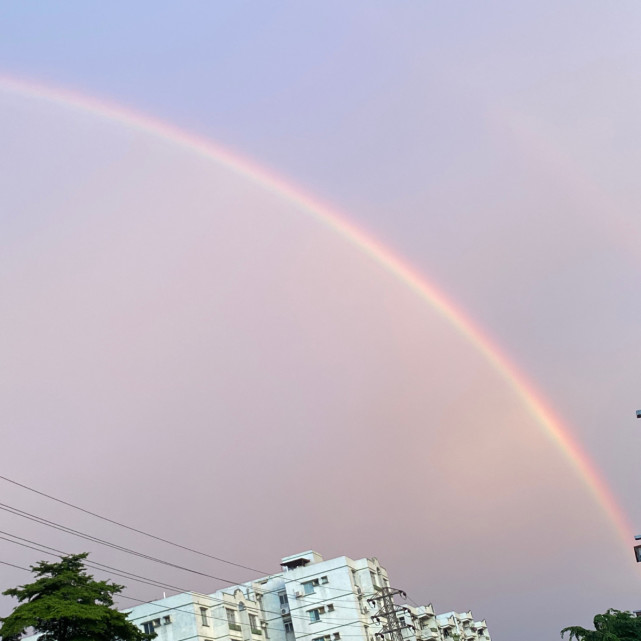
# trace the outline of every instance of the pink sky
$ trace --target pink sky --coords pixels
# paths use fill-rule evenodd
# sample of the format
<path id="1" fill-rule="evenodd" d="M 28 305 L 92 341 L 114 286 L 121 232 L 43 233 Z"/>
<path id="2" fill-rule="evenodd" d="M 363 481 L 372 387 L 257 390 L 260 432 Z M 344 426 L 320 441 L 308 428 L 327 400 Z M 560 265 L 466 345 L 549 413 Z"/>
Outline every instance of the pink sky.
<path id="1" fill-rule="evenodd" d="M 0 473 L 107 515 L 223 557 L 274 571 L 281 556 L 313 547 L 328 556 L 377 556 L 414 601 L 484 616 L 496 641 L 554 639 L 565 625 L 587 624 L 598 610 L 638 608 L 639 576 L 631 551 L 566 458 L 483 356 L 429 305 L 343 238 L 258 184 L 175 145 L 88 113 L 19 96 L 0 89 L 0 285 L 3 297 Z M 467 10 L 408 2 L 387 6 L 356 1 L 278 7 L 174 9 L 164 2 L 128 9 L 10 9 L 0 30 L 0 71 L 119 103 L 217 141 L 331 203 L 438 285 L 525 373 L 591 458 L 631 523 L 640 525 L 638 448 L 640 279 L 639 155 L 638 6 L 626 2 L 617 14 L 579 3 L 491 4 Z M 197 561 L 3 484 L 5 502 L 107 538 L 193 565 Z M 94 547 L 94 557 L 188 588 L 210 592 L 219 584 Z M 3 513 L 1 528 L 73 552 L 88 544 Z M 22 565 L 38 560 L 38 553 L 0 542 L 0 559 Z M 240 581 L 252 574 L 212 563 L 205 571 Z M 25 581 L 25 573 L 2 567 L 0 589 Z M 158 597 L 154 587 L 130 584 L 133 596 Z"/>

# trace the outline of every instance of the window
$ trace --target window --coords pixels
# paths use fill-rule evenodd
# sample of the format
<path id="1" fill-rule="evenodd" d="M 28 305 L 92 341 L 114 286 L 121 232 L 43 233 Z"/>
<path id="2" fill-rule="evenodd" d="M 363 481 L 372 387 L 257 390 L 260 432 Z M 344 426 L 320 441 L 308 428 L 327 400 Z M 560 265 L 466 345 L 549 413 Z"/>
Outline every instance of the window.
<path id="1" fill-rule="evenodd" d="M 313 594 L 315 591 L 315 587 L 319 586 L 319 582 L 318 578 L 313 580 L 302 583 L 303 588 L 306 595 Z"/>
<path id="2" fill-rule="evenodd" d="M 317 622 L 321 620 L 320 615 L 326 613 L 326 609 L 323 605 L 323 607 L 313 609 L 308 611 L 309 616 L 310 618 L 310 622 Z M 333 611 L 333 607 L 331 605 L 327 607 L 328 611 L 330 607 L 331 607 Z"/>
<path id="3" fill-rule="evenodd" d="M 285 631 L 287 633 L 293 633 L 294 631 L 292 621 L 291 619 L 283 619 Z"/>
<path id="4" fill-rule="evenodd" d="M 257 617 L 253 614 L 249 614 L 250 629 L 254 630 L 258 630 L 259 629 Z"/>
<path id="5" fill-rule="evenodd" d="M 279 593 L 279 597 L 280 605 L 281 607 L 289 605 L 288 604 L 288 598 L 286 592 L 281 592 L 283 593 Z"/>
<path id="6" fill-rule="evenodd" d="M 334 605 L 332 604 L 328 604 L 327 607 L 327 612 L 333 612 L 334 610 Z"/>
<path id="7" fill-rule="evenodd" d="M 377 578 L 374 572 L 372 571 L 370 571 L 370 575 L 373 587 L 378 587 Z"/>
<path id="8" fill-rule="evenodd" d="M 170 624 L 171 622 L 171 618 L 170 616 L 167 616 L 163 617 L 163 624 L 166 625 Z"/>
<path id="9" fill-rule="evenodd" d="M 335 633 L 332 635 L 328 634 L 320 637 L 312 638 L 312 641 L 340 641 L 340 633 Z"/>
<path id="10" fill-rule="evenodd" d="M 320 583 L 323 584 L 327 584 L 329 581 L 327 576 L 321 576 L 320 579 Z"/>
<path id="11" fill-rule="evenodd" d="M 204 626 L 208 626 L 207 610 L 208 609 L 204 607 L 200 607 L 201 621 L 202 625 Z"/>
<path id="12" fill-rule="evenodd" d="M 227 616 L 228 626 L 230 631 L 236 631 L 241 632 L 241 626 L 237 623 L 236 614 L 236 610 L 229 608 L 225 608 L 226 616 Z"/>
<path id="13" fill-rule="evenodd" d="M 154 634 L 154 622 L 152 621 L 147 621 L 149 622 L 145 622 L 142 624 L 143 630 L 146 634 Z"/>

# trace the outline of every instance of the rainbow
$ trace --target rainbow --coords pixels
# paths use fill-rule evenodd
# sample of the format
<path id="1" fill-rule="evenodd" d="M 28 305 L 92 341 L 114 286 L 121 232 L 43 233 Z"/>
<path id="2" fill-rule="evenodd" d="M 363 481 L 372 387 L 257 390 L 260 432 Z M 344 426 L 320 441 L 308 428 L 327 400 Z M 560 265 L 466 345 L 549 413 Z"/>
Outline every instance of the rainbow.
<path id="1" fill-rule="evenodd" d="M 567 427 L 544 401 L 540 394 L 529 380 L 507 357 L 490 337 L 421 273 L 373 236 L 354 224 L 343 214 L 266 169 L 236 153 L 161 120 L 103 100 L 99 100 L 66 89 L 54 88 L 0 74 L 0 90 L 90 113 L 167 141 L 219 164 L 239 175 L 248 178 L 268 191 L 293 204 L 304 213 L 326 226 L 369 257 L 438 312 L 467 340 L 476 348 L 513 391 L 554 444 L 560 449 L 606 515 L 625 545 L 629 546 L 632 530 L 626 516 L 618 504 L 602 475 Z"/>

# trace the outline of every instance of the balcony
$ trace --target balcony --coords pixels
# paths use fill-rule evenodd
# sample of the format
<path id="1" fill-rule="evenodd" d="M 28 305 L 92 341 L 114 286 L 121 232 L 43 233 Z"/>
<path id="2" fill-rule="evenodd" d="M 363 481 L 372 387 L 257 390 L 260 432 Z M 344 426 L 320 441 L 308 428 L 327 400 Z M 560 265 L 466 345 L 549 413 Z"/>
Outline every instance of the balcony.
<path id="1" fill-rule="evenodd" d="M 419 616 L 414 619 L 417 623 L 421 630 L 425 630 L 431 628 L 437 628 L 438 626 L 437 622 L 434 616 L 429 615 L 425 615 Z"/>
<path id="2" fill-rule="evenodd" d="M 415 608 L 415 613 L 418 618 L 422 619 L 425 617 L 434 617 L 435 615 L 434 609 L 432 604 L 428 604 L 424 606 L 419 606 Z"/>

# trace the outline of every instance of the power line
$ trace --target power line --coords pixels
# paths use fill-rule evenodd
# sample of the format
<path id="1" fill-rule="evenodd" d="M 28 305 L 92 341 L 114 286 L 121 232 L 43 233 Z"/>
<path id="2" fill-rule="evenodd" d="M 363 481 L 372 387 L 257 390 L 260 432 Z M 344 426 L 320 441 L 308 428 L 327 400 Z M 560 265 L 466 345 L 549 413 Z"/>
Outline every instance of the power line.
<path id="1" fill-rule="evenodd" d="M 190 602 L 182 605 L 174 606 L 160 606 L 159 610 L 146 615 L 133 618 L 128 617 L 128 621 L 132 622 L 142 619 L 149 619 L 154 617 L 162 612 L 169 611 L 180 611 L 195 616 L 193 609 L 190 609 L 194 602 Z M 121 593 L 118 597 L 144 604 L 149 604 L 154 603 L 127 594 Z M 31 569 L 20 566 L 0 560 L 0 564 L 11 566 L 32 573 Z M 210 614 L 212 620 L 227 622 L 227 619 L 223 619 Z M 362 634 L 354 635 L 347 634 L 340 637 L 354 637 L 363 638 Z M 193 635 L 176 641 L 185 641 L 201 635 Z M 213 637 L 213 641 L 219 639 L 228 638 L 228 634 L 216 637 Z M 185 607 L 189 607 L 189 610 L 184 610 Z"/>
<path id="2" fill-rule="evenodd" d="M 24 570 L 28 572 L 30 572 L 32 571 L 28 568 L 11 563 L 3 561 L 0 560 L 0 564 L 13 567 L 19 569 Z"/>
<path id="3" fill-rule="evenodd" d="M 269 578 L 274 577 L 279 574 L 282 576 L 282 572 L 275 575 L 255 568 L 234 562 L 225 559 L 175 542 L 128 525 L 84 508 L 75 504 L 53 496 L 32 487 L 9 478 L 0 474 L 0 479 L 44 497 L 110 523 L 148 537 L 190 552 L 231 565 L 245 569 L 265 575 Z M 232 581 L 210 575 L 205 575 L 228 583 L 231 585 L 239 585 L 238 581 Z M 296 582 L 294 579 L 287 579 L 283 576 L 283 583 Z M 341 590 L 340 588 L 334 588 L 328 586 L 324 589 Z M 351 591 L 344 591 L 344 594 L 351 594 Z"/>
<path id="4" fill-rule="evenodd" d="M 113 575 L 143 583 L 160 588 L 175 590 L 179 592 L 193 593 L 212 600 L 220 605 L 225 605 L 224 601 L 210 595 L 200 593 L 181 587 L 159 581 L 135 574 L 125 570 L 93 561 L 84 562 L 87 566 L 104 572 L 106 568 Z M 5 536 L 0 536 L 0 540 L 4 540 L 14 544 L 53 556 L 68 555 L 68 553 L 53 547 L 45 545 L 17 535 L 0 530 L 0 533 L 19 540 L 15 541 L 10 539 Z M 260 608 L 263 612 L 278 615 L 267 621 L 280 620 L 282 613 Z M 298 616 L 290 614 L 291 618 L 307 621 L 305 617 Z M 27 543 L 20 543 L 22 541 Z"/>
<path id="5" fill-rule="evenodd" d="M 64 505 L 72 508 L 94 517 L 148 537 L 185 550 L 226 564 L 245 569 L 262 574 L 270 574 L 264 571 L 254 568 L 194 549 L 139 529 L 101 515 L 95 512 L 86 509 L 67 501 L 63 500 L 2 475 L 0 475 L 0 479 Z"/>
<path id="6" fill-rule="evenodd" d="M 159 611 L 178 610 L 190 614 L 194 614 L 193 610 L 182 610 L 181 607 L 186 607 L 193 604 L 190 603 L 183 606 L 164 607 Z M 144 600 L 125 594 L 118 594 L 118 597 L 123 598 L 145 604 L 151 603 L 148 601 Z M 1 564 L 17 568 L 25 571 L 31 573 L 31 569 L 0 560 L 0 564 Z M 135 621 L 142 618 L 148 619 L 159 612 L 155 612 L 154 614 L 147 615 L 131 619 L 127 616 L 127 620 L 133 623 Z M 198 637 L 200 635 L 191 635 L 193 636 L 183 638 L 177 641 L 187 641 L 185 640 Z M 214 617 L 212 614 L 212 619 L 224 621 L 222 619 Z M 225 637 L 216 637 L 213 639 L 220 639 Z"/>
<path id="7" fill-rule="evenodd" d="M 29 513 L 5 504 L 0 504 L 0 508 L 11 513 L 79 537 L 127 553 L 185 571 L 222 581 L 234 586 L 243 584 L 234 581 L 175 564 L 110 542 Z M 239 567 L 261 573 L 265 572 L 240 564 L 188 547 L 109 518 L 53 496 L 4 476 L 0 474 L 0 479 L 77 510 L 118 526 L 193 553 Z M 300 581 L 285 578 L 281 572 L 274 575 L 268 574 L 267 578 L 276 578 L 279 574 L 283 583 L 294 582 L 299 583 Z M 341 590 L 342 594 L 336 598 L 353 595 L 353 591 L 326 586 L 326 589 Z M 312 605 L 318 605 L 333 600 L 331 598 L 316 600 Z M 290 609 L 290 616 L 294 618 L 301 618 L 291 613 L 295 609 L 301 609 L 306 606 Z M 119 574 L 124 578 L 141 581 L 141 579 Z M 262 593 L 278 592 L 279 588 Z M 172 585 L 171 589 L 186 591 Z M 273 611 L 263 610 L 275 614 L 281 614 Z M 342 624 L 351 625 L 352 623 Z"/>
<path id="8" fill-rule="evenodd" d="M 49 526 L 67 533 L 71 533 L 84 539 L 95 541 L 121 551 L 132 553 L 143 558 L 151 560 L 157 560 L 149 555 L 142 555 L 122 546 L 116 545 L 93 536 L 84 534 L 56 523 L 10 506 L 0 503 L 0 510 L 4 510 L 15 515 Z M 106 566 L 95 561 L 90 562 L 107 568 L 116 572 L 125 572 L 128 576 L 121 574 L 117 574 L 118 576 L 139 581 L 157 587 L 174 590 L 181 592 L 190 592 L 185 588 L 179 587 L 169 584 L 157 582 L 152 579 L 110 566 Z M 51 550 L 57 553 L 66 554 L 60 550 L 31 541 L 7 532 L 0 531 L 0 532 L 21 540 L 36 544 Z M 332 597 L 327 599 L 314 601 L 313 605 L 319 605 L 328 601 L 333 601 Z M 280 613 L 264 609 L 262 611 L 280 615 Z M 164 564 L 173 567 L 179 567 L 174 564 L 164 562 Z M 333 598 L 341 598 L 350 592 Z M 338 603 L 334 607 L 341 607 Z M 290 608 L 293 610 L 297 608 Z"/>
<path id="9" fill-rule="evenodd" d="M 41 553 L 53 556 L 58 556 L 57 550 L 48 546 L 30 541 L 21 537 L 14 537 L 51 550 L 56 550 L 55 552 L 49 552 L 17 541 L 13 541 L 5 537 L 0 537 L 0 539 L 19 545 L 23 547 L 35 550 Z M 94 562 L 85 561 L 84 566 L 113 575 L 125 578 L 132 578 L 119 573 L 120 572 L 128 572 L 123 570 L 116 572 L 117 569 Z M 133 575 L 137 581 L 156 587 L 168 589 L 175 589 L 182 593 L 190 593 L 180 588 L 159 582 L 152 582 L 143 578 Z M 160 606 L 160 611 L 179 610 L 193 615 L 193 610 L 183 610 L 182 608 L 193 604 L 189 603 L 184 605 L 172 606 Z M 134 597 L 121 592 L 118 596 L 144 604 L 149 604 L 154 602 Z M 28 572 L 32 572 L 32 570 L 8 562 L 0 561 L 0 563 L 14 567 Z M 129 620 L 133 622 L 140 619 L 149 619 L 151 615 L 143 615 Z M 191 592 L 193 594 L 216 601 L 216 599 L 207 595 Z M 216 617 L 212 613 L 211 618 L 224 622 L 228 620 Z M 218 606 L 225 603 L 222 601 L 218 601 Z M 107 572 L 104 568 L 109 568 L 112 572 Z M 15 536 L 10 533 L 9 536 Z M 65 552 L 59 551 L 63 554 Z"/>
<path id="10" fill-rule="evenodd" d="M 173 611 L 178 610 L 193 615 L 194 613 L 192 609 L 187 610 L 181 609 L 193 605 L 192 603 L 176 606 L 160 606 L 160 610 L 150 614 L 134 618 L 129 620 L 133 622 L 140 619 L 148 619 L 155 616 L 155 615 L 165 611 Z M 324 629 L 323 633 L 332 631 L 336 629 L 358 624 L 364 624 L 361 620 L 357 619 L 350 622 Z M 125 594 L 121 594 L 117 596 L 144 604 L 154 603 L 141 599 Z M 0 560 L 0 564 L 11 566 L 31 573 L 30 569 Z M 317 632 L 310 632 L 308 633 L 296 635 L 296 639 L 312 636 L 314 634 L 320 634 Z M 364 635 L 358 634 L 351 635 L 347 634 L 340 637 L 357 637 L 362 639 Z M 216 620 L 224 622 L 228 621 L 210 614 L 212 620 Z M 214 600 L 216 600 L 209 595 L 200 594 L 196 592 L 191 593 Z M 186 641 L 186 640 L 198 637 L 200 635 L 194 635 L 178 640 L 179 641 Z M 214 641 L 218 639 L 227 638 L 228 635 L 223 635 L 219 637 L 214 637 Z M 219 601 L 219 605 L 225 605 L 223 601 Z M 25 547 L 29 547 L 32 549 L 37 549 L 30 546 L 22 546 Z M 37 550 L 49 554 L 53 553 Z M 87 566 L 91 567 L 87 562 Z M 9 540 L 8 538 L 3 540 Z M 42 547 L 48 547 L 47 545 Z M 99 567 L 94 569 L 100 569 Z M 162 587 L 161 585 L 156 587 Z"/>
<path id="11" fill-rule="evenodd" d="M 29 545 L 8 539 L 0 536 L 0 539 L 5 540 L 20 546 L 38 551 L 38 552 L 54 556 L 59 556 L 55 553 L 67 554 L 63 551 L 8 533 L 0 531 L 0 533 L 9 535 L 13 537 L 53 551 L 55 552 L 48 552 Z M 194 604 L 190 603 L 188 604 L 173 606 L 161 606 L 156 612 L 130 619 L 133 622 L 142 619 L 148 619 L 153 617 L 161 612 L 178 610 L 193 615 L 193 609 L 185 610 L 183 608 Z M 93 564 L 85 560 L 85 566 L 105 572 L 100 566 L 110 569 L 112 574 L 126 578 L 130 578 L 117 572 L 127 572 L 116 568 L 95 562 Z M 363 623 L 358 619 L 325 629 L 325 632 L 331 631 L 335 629 Z M 215 602 L 218 605 L 226 606 L 225 602 L 208 595 L 192 591 L 191 593 Z M 120 594 L 122 597 L 145 604 L 153 603 L 146 600 L 141 599 L 124 594 Z M 159 582 L 154 587 L 162 587 L 179 590 L 183 592 L 190 592 L 168 584 L 166 586 Z M 18 568 L 28 572 L 32 570 L 9 563 L 0 561 L 0 563 Z M 229 621 L 220 617 L 216 617 L 213 613 L 210 613 L 211 619 L 227 623 Z M 314 633 L 307 633 L 309 634 L 297 635 L 297 638 L 309 636 Z M 346 637 L 351 636 L 362 638 L 362 635 L 342 635 Z M 266 621 L 273 621 L 281 618 L 276 616 L 274 619 L 269 619 Z M 294 617 L 307 621 L 304 617 Z M 152 584 L 145 580 L 140 582 Z M 220 639 L 225 637 L 216 637 Z"/>
<path id="12" fill-rule="evenodd" d="M 0 509 L 15 515 L 58 530 L 117 550 L 126 553 L 158 563 L 210 578 L 222 581 L 234 586 L 240 585 L 236 582 L 166 561 L 120 545 L 64 525 L 4 503 L 0 503 Z M 341 594 L 333 598 L 340 598 L 350 595 L 354 595 L 352 591 L 344 590 L 340 588 L 331 588 L 329 589 L 340 590 Z M 315 600 L 314 604 L 320 604 L 332 601 L 332 596 L 325 599 Z M 278 592 L 279 589 L 265 591 L 263 594 L 268 593 Z M 284 583 L 296 581 L 283 578 Z M 337 607 L 344 607 L 339 604 Z"/>
<path id="13" fill-rule="evenodd" d="M 0 509 L 12 513 L 17 516 L 46 525 L 53 528 L 79 537 L 123 552 L 178 569 L 227 583 L 230 585 L 237 585 L 236 581 L 223 578 L 180 565 L 119 545 L 80 531 L 68 527 L 8 505 L 0 503 Z"/>
<path id="14" fill-rule="evenodd" d="M 191 592 L 183 587 L 159 581 L 118 568 L 94 561 L 85 561 L 86 566 L 100 571 L 109 573 L 113 575 L 147 584 L 158 588 L 174 590 L 180 593 Z M 18 540 L 13 540 L 4 536 L 0 536 L 0 540 L 4 540 L 8 542 L 52 556 L 68 556 L 69 553 L 50 546 L 45 545 L 17 535 L 0 530 L 0 534 L 4 534 Z M 191 591 L 192 593 L 197 594 L 196 592 Z"/>
<path id="15" fill-rule="evenodd" d="M 113 575 L 132 580 L 147 584 L 153 587 L 175 590 L 179 592 L 185 592 L 183 588 L 166 584 L 137 575 L 124 570 L 96 562 L 92 562 L 86 561 L 85 566 L 104 572 L 109 571 Z M 0 534 L 5 534 L 18 540 L 16 541 L 0 535 L 0 540 L 4 540 L 8 542 L 52 556 L 61 557 L 67 555 L 64 551 L 9 533 L 0 530 Z M 21 540 L 28 543 L 20 543 Z M 33 545 L 26 544 L 31 542 Z"/>

